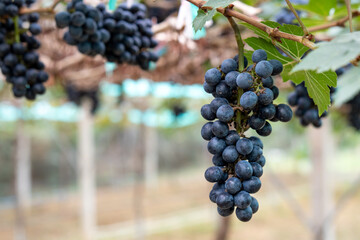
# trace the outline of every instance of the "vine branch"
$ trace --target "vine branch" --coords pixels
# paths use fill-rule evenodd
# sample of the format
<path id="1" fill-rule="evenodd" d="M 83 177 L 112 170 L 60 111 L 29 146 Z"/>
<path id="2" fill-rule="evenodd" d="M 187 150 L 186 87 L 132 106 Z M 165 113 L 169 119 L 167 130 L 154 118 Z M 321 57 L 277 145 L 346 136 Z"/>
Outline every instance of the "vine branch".
<path id="1" fill-rule="evenodd" d="M 37 12 L 38 13 L 46 13 L 53 14 L 55 9 L 57 5 L 63 1 L 65 0 L 55 0 L 51 6 L 47 8 L 38 8 L 34 9 L 26 8 L 21 9 L 19 13 L 20 13 L 20 15 L 33 13 Z"/>
<path id="2" fill-rule="evenodd" d="M 349 21 L 350 17 L 350 15 L 336 21 L 327 23 L 325 24 L 312 27 L 311 26 L 308 30 L 311 32 L 313 32 L 327 29 L 333 27 L 339 26 L 340 27 L 344 27 L 346 22 Z M 356 17 L 360 16 L 360 11 L 354 10 L 356 11 L 352 11 L 351 17 L 353 18 Z"/>
<path id="3" fill-rule="evenodd" d="M 286 2 L 290 10 L 295 16 L 298 22 L 303 30 L 304 34 L 304 36 L 308 36 L 309 35 L 309 31 L 308 30 L 300 18 L 297 12 L 292 5 L 290 1 L 291 0 L 286 0 Z"/>
<path id="4" fill-rule="evenodd" d="M 349 19 L 349 24 L 350 32 L 353 32 L 352 17 L 351 5 L 351 1 L 349 0 L 345 0 L 346 5 L 348 13 Z"/>
<path id="5" fill-rule="evenodd" d="M 241 35 L 240 30 L 238 26 L 232 17 L 226 16 L 234 31 L 236 40 L 238 47 L 238 56 L 239 66 L 238 68 L 239 72 L 242 72 L 244 68 L 244 44 Z"/>
<path id="6" fill-rule="evenodd" d="M 283 38 L 298 42 L 310 48 L 311 49 L 315 49 L 315 44 L 311 41 L 308 39 L 301 36 L 299 36 L 287 33 L 280 31 L 276 28 L 272 28 L 262 23 L 257 21 L 250 17 L 246 15 L 231 9 L 224 10 L 226 9 L 224 8 L 217 8 L 216 10 L 220 13 L 224 15 L 226 14 L 229 16 L 234 17 L 247 23 L 252 25 L 257 28 L 267 33 L 271 37 L 275 39 L 280 42 L 280 38 Z M 195 5 L 200 8 L 207 10 L 211 10 L 213 8 L 209 7 L 202 7 L 205 3 L 205 1 L 199 0 L 186 0 L 189 2 Z"/>

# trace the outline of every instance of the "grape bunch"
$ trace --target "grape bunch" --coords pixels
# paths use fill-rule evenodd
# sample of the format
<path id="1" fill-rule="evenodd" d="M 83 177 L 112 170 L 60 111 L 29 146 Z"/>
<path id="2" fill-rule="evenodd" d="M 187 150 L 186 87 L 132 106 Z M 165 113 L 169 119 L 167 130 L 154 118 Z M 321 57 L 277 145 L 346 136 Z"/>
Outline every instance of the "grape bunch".
<path id="1" fill-rule="evenodd" d="M 355 128 L 358 131 L 360 131 L 360 93 L 358 93 L 358 94 L 346 103 L 349 107 L 350 110 L 348 114 L 348 120 L 351 126 Z"/>
<path id="2" fill-rule="evenodd" d="M 310 97 L 304 83 L 304 82 L 296 86 L 293 82 L 292 85 L 296 90 L 288 95 L 288 102 L 290 106 L 297 107 L 295 111 L 295 115 L 300 119 L 300 124 L 305 127 L 311 124 L 315 127 L 318 128 L 322 126 L 322 118 L 326 117 L 328 113 L 324 112 L 321 116 L 319 116 L 318 109 L 314 102 Z M 333 97 L 332 95 L 336 92 L 336 88 L 330 86 L 330 102 L 333 103 Z M 341 68 L 336 71 L 337 76 L 341 76 L 345 70 Z"/>
<path id="3" fill-rule="evenodd" d="M 8 83 L 12 84 L 12 90 L 15 97 L 25 97 L 30 100 L 34 100 L 37 94 L 44 94 L 46 90 L 44 84 L 49 78 L 48 74 L 44 71 L 45 66 L 39 59 L 39 54 L 35 51 L 40 47 L 40 43 L 35 36 L 41 33 L 41 28 L 38 23 L 39 17 L 39 13 L 34 13 L 19 15 L 20 9 L 33 3 L 36 1 L 15 0 L 17 1 L 5 0 L 0 3 L 0 68 Z"/>
<path id="4" fill-rule="evenodd" d="M 99 106 L 99 96 L 98 89 L 86 90 L 81 90 L 76 87 L 76 86 L 70 84 L 65 87 L 65 89 L 66 93 L 69 101 L 70 101 L 76 104 L 76 105 L 80 105 L 83 99 L 87 98 L 90 99 L 92 105 L 91 106 L 91 110 L 92 114 L 95 114 Z"/>
<path id="5" fill-rule="evenodd" d="M 104 4 L 100 4 L 95 7 L 86 4 L 81 0 L 72 0 L 67 6 L 67 11 L 59 12 L 55 17 L 56 23 L 58 28 L 68 28 L 63 37 L 66 43 L 77 47 L 80 52 L 86 55 L 91 56 L 101 55 L 111 62 L 122 63 L 127 63 L 140 66 L 144 70 L 149 69 L 150 62 L 156 62 L 158 58 L 157 54 L 147 50 L 157 46 L 157 41 L 153 39 L 152 24 L 151 20 L 146 18 L 146 5 L 136 3 L 129 7 L 124 3 L 119 5 L 117 9 L 112 13 L 108 12 Z"/>
<path id="6" fill-rule="evenodd" d="M 261 178 L 266 159 L 263 155 L 263 142 L 257 137 L 246 137 L 245 132 L 250 128 L 254 129 L 261 137 L 270 135 L 272 128 L 269 121 L 275 121 L 289 122 L 292 117 L 292 111 L 289 106 L 282 104 L 276 105 L 272 102 L 279 96 L 279 89 L 275 86 L 272 76 L 280 74 L 284 68 L 278 60 L 267 60 L 267 54 L 263 49 L 255 50 L 251 58 L 254 64 L 239 73 L 238 58 L 224 60 L 219 68 L 213 68 L 207 71 L 205 75 L 204 90 L 214 96 L 212 102 L 201 107 L 201 116 L 208 121 L 201 129 L 201 136 L 208 142 L 207 149 L 213 156 L 212 161 L 214 165 L 205 171 L 205 179 L 214 184 L 209 196 L 211 201 L 217 204 L 218 213 L 222 216 L 230 216 L 236 210 L 236 215 L 239 220 L 246 222 L 250 220 L 253 214 L 257 212 L 259 207 L 258 201 L 250 195 L 258 192 L 261 187 Z M 248 61 L 244 57 L 245 67 Z M 230 126 L 236 129 L 231 131 Z"/>

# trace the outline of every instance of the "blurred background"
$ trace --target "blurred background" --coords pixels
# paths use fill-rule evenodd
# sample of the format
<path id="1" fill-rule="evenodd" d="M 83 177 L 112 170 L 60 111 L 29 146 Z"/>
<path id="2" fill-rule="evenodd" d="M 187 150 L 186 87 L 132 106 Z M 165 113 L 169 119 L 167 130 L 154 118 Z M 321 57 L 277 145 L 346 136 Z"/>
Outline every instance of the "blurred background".
<path id="1" fill-rule="evenodd" d="M 116 66 L 105 63 L 103 59 L 85 57 L 62 41 L 62 30 L 56 30 L 52 15 L 44 15 L 40 23 L 44 31 L 39 37 L 42 43 L 40 53 L 50 75 L 46 94 L 33 102 L 15 99 L 1 75 L 0 81 L 0 239 L 61 240 L 89 239 L 184 240 L 222 239 L 224 230 L 228 232 L 228 239 L 250 238 L 254 240 L 311 239 L 358 239 L 360 215 L 358 187 L 360 183 L 360 135 L 347 121 L 346 107 L 332 108 L 321 129 L 303 128 L 295 118 L 288 124 L 273 124 L 273 135 L 263 139 L 267 164 L 265 168 L 261 191 L 256 194 L 261 208 L 249 223 L 239 222 L 234 215 L 226 219 L 218 216 L 215 205 L 209 201 L 208 195 L 212 186 L 203 177 L 204 172 L 211 164 L 211 158 L 206 149 L 207 142 L 201 138 L 200 129 L 205 122 L 199 112 L 201 106 L 211 101 L 211 96 L 203 91 L 202 84 L 205 71 L 212 66 L 218 66 L 223 60 L 234 56 L 237 50 L 232 31 L 225 19 L 219 16 L 206 28 L 194 35 L 188 17 L 194 9 L 183 1 L 148 1 L 144 2 L 154 22 L 154 32 L 159 45 L 155 50 L 161 57 L 148 73 L 129 65 Z M 247 9 L 248 14 L 268 19 L 280 12 L 284 5 L 282 1 L 242 1 L 252 6 Z M 281 90 L 277 103 L 285 103 L 288 94 L 292 89 L 291 85 L 276 78 L 276 84 Z M 46 7 L 52 5 L 53 0 L 41 0 L 33 7 Z M 243 38 L 253 36 L 252 32 L 243 29 Z M 180 4 L 186 13 L 179 14 Z M 56 10 L 65 9 L 60 3 Z M 109 2 L 92 0 L 91 3 Z M 324 232 L 325 236 L 319 237 L 319 232 Z"/>

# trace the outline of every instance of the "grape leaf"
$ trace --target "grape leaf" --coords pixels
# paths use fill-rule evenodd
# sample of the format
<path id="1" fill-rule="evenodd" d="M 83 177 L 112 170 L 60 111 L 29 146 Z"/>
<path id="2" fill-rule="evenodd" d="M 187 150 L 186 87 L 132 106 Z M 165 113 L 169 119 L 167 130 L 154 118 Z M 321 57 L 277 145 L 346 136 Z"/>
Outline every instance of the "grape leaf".
<path id="1" fill-rule="evenodd" d="M 337 81 L 337 76 L 335 72 L 329 71 L 321 73 L 317 73 L 316 71 L 312 70 L 304 70 L 291 73 L 292 69 L 296 64 L 296 62 L 291 62 L 284 65 L 284 70 L 281 75 L 284 81 L 290 80 L 297 84 L 299 84 L 304 81 L 310 97 L 314 100 L 314 103 L 318 106 L 319 112 L 319 116 L 327 109 L 330 104 L 330 91 L 329 86 L 336 87 Z"/>
<path id="2" fill-rule="evenodd" d="M 204 10 L 200 9 L 199 9 L 196 17 L 194 18 L 193 23 L 193 27 L 195 32 L 196 32 L 202 29 L 207 21 L 211 20 L 215 14 L 216 12 L 216 10 L 214 9 L 211 10 L 206 12 Z"/>
<path id="3" fill-rule="evenodd" d="M 296 5 L 295 8 L 301 10 L 303 10 L 317 14 L 324 17 L 329 16 L 330 11 L 331 9 L 336 7 L 337 5 L 337 0 L 310 0 L 308 5 Z"/>
<path id="4" fill-rule="evenodd" d="M 274 42 L 277 46 L 288 53 L 295 59 L 300 60 L 304 53 L 308 51 L 310 49 L 300 43 L 288 39 L 280 38 L 281 42 Z M 274 28 L 279 28 L 280 31 L 288 33 L 299 36 L 303 36 L 303 31 L 300 26 L 286 24 L 282 25 L 276 22 L 268 21 L 264 21 L 263 23 L 268 26 Z M 241 23 L 245 26 L 259 36 L 269 42 L 273 42 L 270 36 L 265 32 L 247 23 Z"/>
<path id="5" fill-rule="evenodd" d="M 245 41 L 247 44 L 255 50 L 260 49 L 262 49 L 266 51 L 268 56 L 268 59 L 276 59 L 280 61 L 282 64 L 287 63 L 292 61 L 293 60 L 289 58 L 284 56 L 276 49 L 274 45 L 267 41 L 261 38 L 251 37 L 252 38 L 247 38 Z"/>
<path id="6" fill-rule="evenodd" d="M 215 8 L 215 9 L 221 7 L 226 7 L 235 1 L 236 0 L 211 0 L 207 1 L 204 5 L 205 6 Z"/>
<path id="7" fill-rule="evenodd" d="M 343 34 L 337 37 L 330 42 L 324 42 L 317 44 L 318 48 L 312 51 L 292 70 L 293 72 L 301 70 L 315 70 L 318 72 L 322 72 L 330 70 L 335 70 L 347 64 L 358 56 L 360 55 L 360 32 L 351 33 Z"/>
<path id="8" fill-rule="evenodd" d="M 358 82 L 359 77 L 360 73 L 360 67 L 352 67 L 347 71 L 339 78 L 337 90 L 334 95 L 335 105 L 339 107 L 340 106 L 350 100 L 356 95 L 360 92 L 360 85 Z"/>

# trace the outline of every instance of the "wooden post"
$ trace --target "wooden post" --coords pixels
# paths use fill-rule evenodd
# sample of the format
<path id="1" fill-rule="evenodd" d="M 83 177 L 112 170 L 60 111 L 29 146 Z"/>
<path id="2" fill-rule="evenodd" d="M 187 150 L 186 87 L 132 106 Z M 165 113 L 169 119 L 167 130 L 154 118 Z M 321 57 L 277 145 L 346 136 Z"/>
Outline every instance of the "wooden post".
<path id="1" fill-rule="evenodd" d="M 217 229 L 215 240 L 226 240 L 228 237 L 228 235 L 230 227 L 230 222 L 231 218 L 229 217 L 221 217 L 220 215 L 218 230 Z"/>
<path id="2" fill-rule="evenodd" d="M 158 164 L 159 160 L 158 151 L 158 133 L 156 128 L 150 127 L 145 126 L 145 154 L 144 158 L 145 170 L 145 182 L 147 187 L 149 187 L 156 186 L 158 181 Z"/>
<path id="3" fill-rule="evenodd" d="M 144 180 L 144 167 L 145 151 L 145 147 L 144 147 L 146 143 L 145 136 L 146 127 L 141 123 L 137 133 L 137 148 L 134 148 L 135 152 L 133 161 L 134 165 L 135 179 L 133 193 L 133 205 L 135 217 L 135 238 L 133 239 L 140 240 L 144 240 L 146 235 L 145 231 L 144 210 L 144 197 L 145 193 Z"/>
<path id="4" fill-rule="evenodd" d="M 30 141 L 30 137 L 26 133 L 24 126 L 24 121 L 20 118 L 17 123 L 16 145 L 15 156 L 15 186 L 16 206 L 15 212 L 16 218 L 14 238 L 16 240 L 27 240 L 26 231 L 26 221 L 25 217 L 26 209 L 30 206 L 31 202 L 31 174 Z"/>
<path id="5" fill-rule="evenodd" d="M 95 154 L 94 134 L 93 130 L 94 126 L 94 119 L 91 113 L 91 103 L 89 99 L 84 99 L 81 105 L 78 126 L 78 182 L 80 189 L 81 200 L 80 203 L 81 213 L 80 211 L 83 235 L 85 240 L 91 240 L 95 239 L 96 227 L 96 183 L 94 154 Z"/>
<path id="6" fill-rule="evenodd" d="M 312 174 L 311 178 L 312 196 L 312 208 L 313 217 L 312 215 L 314 230 L 314 240 L 335 240 L 335 230 L 333 224 L 332 219 L 327 219 L 328 214 L 332 208 L 333 202 L 332 198 L 333 196 L 333 191 L 331 182 L 332 178 L 328 167 L 331 165 L 334 154 L 334 141 L 331 135 L 331 126 L 329 118 L 323 120 L 323 126 L 318 129 L 311 127 L 309 129 L 310 156 L 312 164 Z"/>

